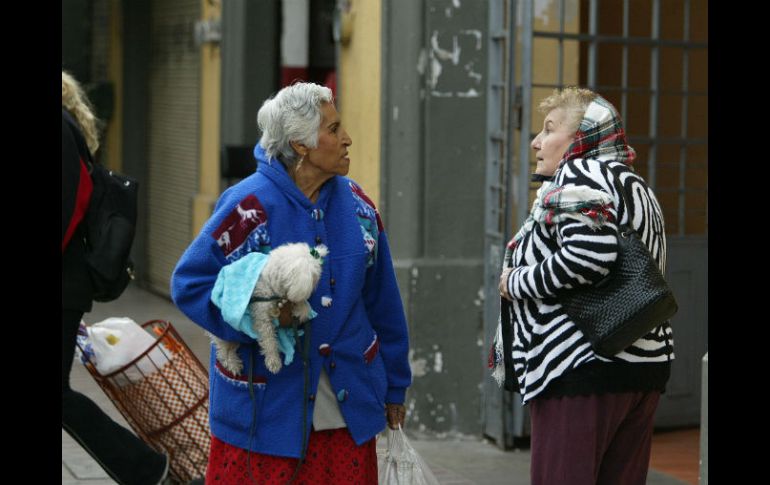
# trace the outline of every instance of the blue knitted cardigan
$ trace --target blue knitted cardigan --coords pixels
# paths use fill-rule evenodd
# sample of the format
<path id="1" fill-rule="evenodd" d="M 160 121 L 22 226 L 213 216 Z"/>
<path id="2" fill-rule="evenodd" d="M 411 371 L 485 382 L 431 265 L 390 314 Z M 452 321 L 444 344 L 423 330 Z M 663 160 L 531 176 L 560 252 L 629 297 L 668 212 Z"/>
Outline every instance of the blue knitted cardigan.
<path id="1" fill-rule="evenodd" d="M 172 277 L 171 288 L 173 301 L 191 320 L 220 338 L 241 343 L 238 351 L 245 367 L 242 375 L 234 376 L 217 363 L 213 346 L 210 358 L 210 422 L 212 434 L 221 440 L 238 447 L 276 456 L 300 457 L 302 444 L 304 385 L 303 360 L 298 352 L 293 362 L 274 374 L 268 372 L 254 339 L 227 324 L 210 298 L 220 268 L 254 251 L 268 253 L 271 248 L 290 242 L 304 242 L 310 245 L 325 244 L 329 250 L 318 285 L 309 302 L 319 315 L 312 320 L 309 357 L 310 383 L 305 430 L 308 436 L 311 429 L 314 400 L 322 366 L 328 375 L 343 417 L 355 442 L 360 446 L 385 428 L 384 403 L 403 403 L 411 378 L 409 363 L 407 326 L 392 264 L 387 238 L 375 206 L 354 181 L 337 175 L 322 186 L 316 203 L 312 203 L 297 187 L 279 161 L 268 158 L 258 145 L 253 152 L 259 163 L 257 172 L 225 191 L 218 201 L 212 216 L 178 262 Z M 250 360 L 253 364 L 253 401 L 250 395 L 247 377 Z M 254 432 L 250 433 L 253 414 L 257 414 Z"/>

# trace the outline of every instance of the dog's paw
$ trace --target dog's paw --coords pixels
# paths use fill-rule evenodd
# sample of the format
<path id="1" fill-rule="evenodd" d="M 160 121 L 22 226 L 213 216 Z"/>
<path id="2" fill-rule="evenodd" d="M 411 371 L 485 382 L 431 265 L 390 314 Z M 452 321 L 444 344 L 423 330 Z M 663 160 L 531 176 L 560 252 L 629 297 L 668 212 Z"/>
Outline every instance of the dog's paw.
<path id="1" fill-rule="evenodd" d="M 282 363 L 279 355 L 266 355 L 265 358 L 265 364 L 268 370 L 274 374 L 278 373 L 282 367 Z"/>
<path id="2" fill-rule="evenodd" d="M 228 356 L 220 361 L 223 367 L 233 374 L 236 375 L 240 375 L 242 372 L 244 366 L 242 360 L 236 355 L 234 356 Z"/>

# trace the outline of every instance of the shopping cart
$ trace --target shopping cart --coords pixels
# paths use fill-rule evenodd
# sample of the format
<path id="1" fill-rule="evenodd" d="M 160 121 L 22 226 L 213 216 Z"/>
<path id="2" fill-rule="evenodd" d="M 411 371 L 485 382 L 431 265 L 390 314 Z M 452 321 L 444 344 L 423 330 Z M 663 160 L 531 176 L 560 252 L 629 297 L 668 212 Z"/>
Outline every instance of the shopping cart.
<path id="1" fill-rule="evenodd" d="M 86 368 L 140 438 L 158 451 L 167 453 L 170 458 L 170 473 L 175 479 L 184 483 L 194 478 L 205 477 L 210 441 L 210 430 L 208 416 L 208 373 L 171 324 L 162 320 L 152 320 L 141 326 L 155 338 L 154 344 L 133 360 L 119 369 L 104 375 L 98 371 L 94 362 L 88 357 L 83 358 Z"/>

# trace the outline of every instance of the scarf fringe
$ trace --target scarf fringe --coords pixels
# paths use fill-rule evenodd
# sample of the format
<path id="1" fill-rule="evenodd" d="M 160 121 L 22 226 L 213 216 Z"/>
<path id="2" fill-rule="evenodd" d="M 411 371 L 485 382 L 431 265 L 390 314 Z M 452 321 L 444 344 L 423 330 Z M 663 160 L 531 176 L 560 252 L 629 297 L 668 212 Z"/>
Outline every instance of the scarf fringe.
<path id="1" fill-rule="evenodd" d="M 505 377 L 504 352 L 502 333 L 502 324 L 500 319 L 498 316 L 498 323 L 495 335 L 490 352 L 489 366 L 492 371 L 491 375 L 495 380 L 500 388 L 503 386 Z"/>
<path id="2" fill-rule="evenodd" d="M 493 371 L 491 375 L 494 378 L 498 385 L 498 387 L 503 387 L 505 378 L 505 371 L 504 364 L 501 362 L 495 366 Z"/>

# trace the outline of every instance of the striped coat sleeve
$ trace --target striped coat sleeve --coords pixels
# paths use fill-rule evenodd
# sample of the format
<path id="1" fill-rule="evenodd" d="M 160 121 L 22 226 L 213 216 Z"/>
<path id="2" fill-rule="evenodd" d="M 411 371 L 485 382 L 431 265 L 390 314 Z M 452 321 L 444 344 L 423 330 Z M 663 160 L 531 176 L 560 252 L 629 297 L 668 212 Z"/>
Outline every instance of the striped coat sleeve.
<path id="1" fill-rule="evenodd" d="M 617 213 L 614 206 L 609 209 L 612 219 L 598 228 L 593 228 L 583 222 L 568 218 L 551 229 L 536 224 L 533 231 L 543 231 L 554 230 L 558 233 L 559 249 L 536 264 L 518 266 L 509 274 L 508 285 L 509 293 L 516 299 L 535 298 L 540 299 L 557 296 L 559 291 L 597 283 L 608 274 L 617 257 L 618 234 L 617 225 Z M 557 175 L 556 183 L 563 186 L 571 185 L 582 186 L 604 191 L 610 194 L 614 200 L 618 200 L 613 186 L 608 177 L 607 168 L 600 162 L 592 160 L 571 160 L 562 167 Z M 525 260 L 536 261 L 539 250 L 536 244 L 532 243 L 522 249 Z M 541 238 L 531 238 L 531 242 Z"/>

